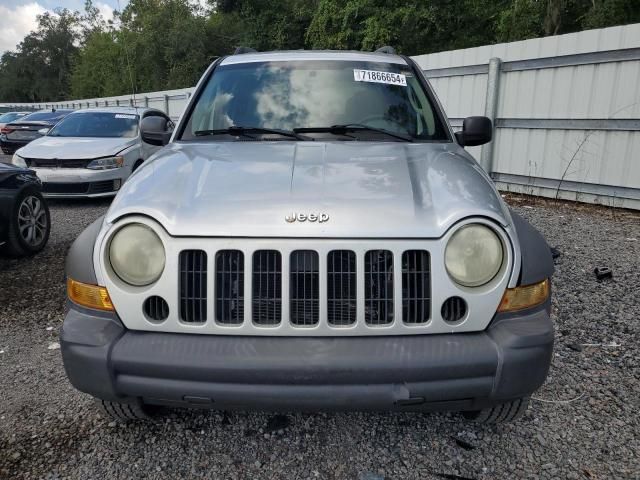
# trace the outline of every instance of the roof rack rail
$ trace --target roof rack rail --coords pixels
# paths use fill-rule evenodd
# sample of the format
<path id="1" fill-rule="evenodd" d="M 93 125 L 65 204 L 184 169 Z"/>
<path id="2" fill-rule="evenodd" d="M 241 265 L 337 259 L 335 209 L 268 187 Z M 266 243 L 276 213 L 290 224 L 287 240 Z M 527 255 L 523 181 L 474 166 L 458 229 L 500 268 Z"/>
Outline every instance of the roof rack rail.
<path id="1" fill-rule="evenodd" d="M 373 53 L 379 53 L 395 55 L 396 54 L 396 50 L 393 47 L 389 46 L 383 46 L 379 48 Z"/>
<path id="2" fill-rule="evenodd" d="M 256 51 L 254 48 L 242 46 L 240 46 L 236 48 L 234 52 L 234 55 L 240 54 L 251 53 L 257 53 L 257 49 Z"/>

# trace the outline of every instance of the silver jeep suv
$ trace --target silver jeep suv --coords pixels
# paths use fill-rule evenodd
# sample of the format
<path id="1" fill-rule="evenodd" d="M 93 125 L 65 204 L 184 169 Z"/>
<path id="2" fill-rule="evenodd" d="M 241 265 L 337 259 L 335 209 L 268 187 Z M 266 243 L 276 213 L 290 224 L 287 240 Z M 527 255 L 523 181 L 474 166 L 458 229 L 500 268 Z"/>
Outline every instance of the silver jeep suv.
<path id="1" fill-rule="evenodd" d="M 371 53 L 320 51 L 257 53 L 249 50 L 216 60 L 203 76 L 175 130 L 161 116 L 142 120 L 144 141 L 166 146 L 138 169 L 121 189 L 107 213 L 84 231 L 72 246 L 67 259 L 68 311 L 61 333 L 63 361 L 73 386 L 96 397 L 106 412 L 119 419 L 143 418 L 149 405 L 263 409 L 308 409 L 458 410 L 477 422 L 513 421 L 525 412 L 530 394 L 544 382 L 552 355 L 553 327 L 550 318 L 550 278 L 554 270 L 549 248 L 539 233 L 507 208 L 488 176 L 462 147 L 490 142 L 493 128 L 487 117 L 467 117 L 462 131 L 454 134 L 427 80 L 412 60 L 386 50 Z"/>

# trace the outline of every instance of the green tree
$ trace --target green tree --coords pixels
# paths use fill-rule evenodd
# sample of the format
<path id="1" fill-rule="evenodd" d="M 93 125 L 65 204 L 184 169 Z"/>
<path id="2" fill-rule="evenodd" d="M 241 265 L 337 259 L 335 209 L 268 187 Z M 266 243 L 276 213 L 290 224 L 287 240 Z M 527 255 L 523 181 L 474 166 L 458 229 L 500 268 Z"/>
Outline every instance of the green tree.
<path id="1" fill-rule="evenodd" d="M 18 46 L 15 53 L 3 55 L 2 68 L 0 72 L 0 98 L 11 100 L 19 99 L 29 101 L 60 100 L 66 98 L 69 91 L 72 65 L 78 49 L 76 45 L 79 36 L 78 29 L 80 19 L 78 13 L 63 9 L 52 14 L 47 12 L 37 17 L 38 26 L 36 31 L 29 33 Z"/>

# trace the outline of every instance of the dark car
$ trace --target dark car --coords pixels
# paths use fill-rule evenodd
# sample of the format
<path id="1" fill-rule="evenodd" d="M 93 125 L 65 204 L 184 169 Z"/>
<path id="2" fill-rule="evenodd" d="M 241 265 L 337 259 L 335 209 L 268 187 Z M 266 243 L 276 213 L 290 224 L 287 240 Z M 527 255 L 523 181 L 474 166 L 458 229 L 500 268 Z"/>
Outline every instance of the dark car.
<path id="1" fill-rule="evenodd" d="M 0 147 L 3 153 L 11 155 L 17 150 L 32 141 L 42 136 L 40 130 L 45 129 L 49 130 L 73 110 L 60 110 L 50 110 L 34 112 L 8 124 L 0 129 Z"/>
<path id="2" fill-rule="evenodd" d="M 0 163 L 0 253 L 15 256 L 31 255 L 40 252 L 45 246 L 49 237 L 51 224 L 50 215 L 47 205 L 41 194 L 41 183 L 34 171 L 11 165 Z"/>

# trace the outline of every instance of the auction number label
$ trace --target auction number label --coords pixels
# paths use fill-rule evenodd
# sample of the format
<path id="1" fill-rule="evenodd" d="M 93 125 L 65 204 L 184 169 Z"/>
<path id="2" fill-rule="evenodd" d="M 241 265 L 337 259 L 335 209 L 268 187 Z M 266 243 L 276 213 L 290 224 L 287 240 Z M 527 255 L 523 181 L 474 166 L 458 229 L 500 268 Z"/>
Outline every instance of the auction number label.
<path id="1" fill-rule="evenodd" d="M 388 72 L 354 69 L 354 80 L 360 82 L 367 82 L 389 84 L 394 85 L 407 86 L 406 77 L 404 74 L 394 73 Z"/>

